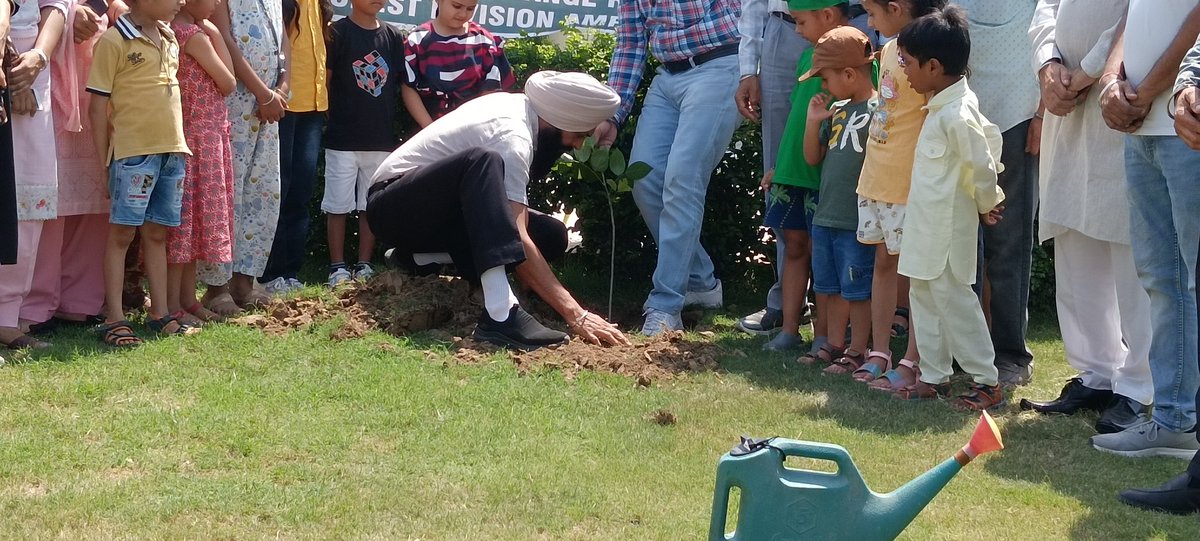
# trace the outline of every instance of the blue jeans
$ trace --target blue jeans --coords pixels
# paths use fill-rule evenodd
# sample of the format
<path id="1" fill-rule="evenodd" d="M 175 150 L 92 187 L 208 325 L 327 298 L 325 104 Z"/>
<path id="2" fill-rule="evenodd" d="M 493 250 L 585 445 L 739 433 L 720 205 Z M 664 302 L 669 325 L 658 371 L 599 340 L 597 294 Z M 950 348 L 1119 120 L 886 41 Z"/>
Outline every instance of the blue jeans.
<path id="1" fill-rule="evenodd" d="M 1003 153 L 1002 160 L 1005 170 L 1000 175 L 998 181 L 1005 194 L 1003 219 L 996 225 L 983 227 L 984 251 L 981 260 L 991 287 L 990 308 L 992 329 L 990 333 L 995 350 L 997 366 L 1006 363 L 1019 366 L 1028 366 L 1034 357 L 1026 342 L 1028 319 L 1028 305 L 1033 247 L 1035 242 L 1035 221 L 1039 190 L 1038 185 L 1037 158 L 1025 152 L 1030 121 L 1025 121 L 1003 133 Z M 984 275 L 980 274 L 977 284 L 982 285 Z"/>
<path id="2" fill-rule="evenodd" d="M 1152 333 L 1150 352 L 1150 367 L 1155 387 L 1153 419 L 1169 430 L 1180 432 L 1192 429 L 1196 423 L 1196 396 L 1200 381 L 1200 370 L 1197 366 L 1197 329 L 1196 276 L 1197 258 L 1200 247 L 1200 223 L 1195 214 L 1200 206 L 1200 152 L 1192 151 L 1176 136 L 1128 136 L 1125 150 L 1128 193 L 1130 202 L 1132 248 L 1139 277 L 1150 298 Z"/>
<path id="3" fill-rule="evenodd" d="M 321 153 L 321 138 L 325 120 L 325 112 L 288 112 L 279 123 L 280 139 L 281 189 L 280 216 L 268 263 L 260 282 L 265 283 L 277 278 L 296 278 L 307 253 L 310 203 L 313 195 L 318 157 Z"/>
<path id="4" fill-rule="evenodd" d="M 652 172 L 633 187 L 634 199 L 658 247 L 657 265 L 653 275 L 653 288 L 644 307 L 671 313 L 681 312 L 686 291 L 708 291 L 716 286 L 713 262 L 698 241 L 703 222 L 706 191 L 712 173 L 727 149 L 740 119 L 733 97 L 738 83 L 738 64 L 736 54 L 711 61 L 681 73 L 671 74 L 660 68 L 647 94 L 637 126 L 630 162 L 643 161 L 652 167 Z"/>

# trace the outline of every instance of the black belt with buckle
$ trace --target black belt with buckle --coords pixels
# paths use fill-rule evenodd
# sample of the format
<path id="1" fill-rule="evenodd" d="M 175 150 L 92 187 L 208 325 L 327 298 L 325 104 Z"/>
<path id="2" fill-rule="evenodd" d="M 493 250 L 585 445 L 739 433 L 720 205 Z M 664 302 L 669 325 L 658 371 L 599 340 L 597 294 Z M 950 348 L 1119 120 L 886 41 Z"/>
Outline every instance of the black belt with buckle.
<path id="1" fill-rule="evenodd" d="M 727 44 L 708 51 L 684 60 L 673 61 L 669 62 L 663 62 L 662 65 L 669 73 L 674 74 L 681 73 L 710 61 L 737 54 L 738 50 L 738 44 Z"/>
<path id="2" fill-rule="evenodd" d="M 771 12 L 771 15 L 791 24 L 795 26 L 796 20 L 788 13 L 779 11 Z"/>

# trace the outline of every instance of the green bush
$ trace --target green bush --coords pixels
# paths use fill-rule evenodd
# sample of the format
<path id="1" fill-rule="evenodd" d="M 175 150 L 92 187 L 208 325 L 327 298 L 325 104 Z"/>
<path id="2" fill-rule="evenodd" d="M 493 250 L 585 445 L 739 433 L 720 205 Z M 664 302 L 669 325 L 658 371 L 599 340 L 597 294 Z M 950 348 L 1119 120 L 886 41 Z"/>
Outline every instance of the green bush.
<path id="1" fill-rule="evenodd" d="M 737 289 L 763 288 L 773 280 L 768 254 L 775 249 L 761 228 L 763 198 L 758 184 L 762 173 L 761 136 L 757 124 L 745 123 L 736 131 L 732 143 L 710 179 L 701 241 L 716 264 L 718 275 Z M 565 168 L 559 167 L 547 179 L 530 185 L 529 198 L 531 207 L 548 212 L 564 209 L 576 211 L 581 218 L 576 226 L 584 238 L 583 245 L 571 256 L 589 277 L 607 278 L 611 245 L 609 212 L 605 187 L 598 182 L 581 182 L 565 174 Z M 610 33 L 584 32 L 569 28 L 564 30 L 562 47 L 541 36 L 507 40 L 505 52 L 518 78 L 519 89 L 529 75 L 540 70 L 577 71 L 587 72 L 602 80 L 606 79 L 616 38 Z M 657 252 L 630 194 L 612 194 L 617 232 L 616 261 L 618 283 L 624 286 L 649 290 L 649 279 L 656 262 Z M 1031 309 L 1053 311 L 1053 263 L 1048 250 L 1035 246 L 1030 301 Z M 651 56 L 638 94 L 637 105 L 619 135 L 616 145 L 628 156 L 643 97 L 658 67 Z M 314 260 L 327 255 L 323 216 L 314 202 L 314 220 L 310 245 Z M 406 114 L 403 133 L 413 133 Z M 354 240 L 347 244 L 347 255 L 353 254 Z M 348 231 L 354 231 L 353 222 L 348 225 Z"/>

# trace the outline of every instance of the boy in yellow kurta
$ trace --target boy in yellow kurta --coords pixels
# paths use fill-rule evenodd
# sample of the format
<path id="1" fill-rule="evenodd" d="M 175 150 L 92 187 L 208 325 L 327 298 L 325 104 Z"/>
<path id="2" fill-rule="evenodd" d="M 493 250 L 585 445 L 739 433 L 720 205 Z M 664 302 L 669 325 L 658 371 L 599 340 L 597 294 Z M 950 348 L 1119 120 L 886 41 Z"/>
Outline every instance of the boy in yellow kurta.
<path id="1" fill-rule="evenodd" d="M 929 111 L 918 138 L 898 271 L 910 279 L 910 302 L 922 360 L 920 381 L 898 393 L 903 398 L 935 398 L 949 394 L 949 380 L 955 360 L 975 381 L 968 391 L 954 399 L 954 406 L 975 411 L 1003 405 L 1005 401 L 994 363 L 995 354 L 978 298 L 970 287 L 976 280 L 978 230 L 980 221 L 992 226 L 998 221 L 1003 192 L 996 183 L 1001 168 L 1002 133 L 979 112 L 977 99 L 965 80 L 971 43 L 963 10 L 952 7 L 916 20 L 902 31 L 898 39 L 901 63 L 912 87 L 919 92 L 933 95 L 925 109 Z"/>

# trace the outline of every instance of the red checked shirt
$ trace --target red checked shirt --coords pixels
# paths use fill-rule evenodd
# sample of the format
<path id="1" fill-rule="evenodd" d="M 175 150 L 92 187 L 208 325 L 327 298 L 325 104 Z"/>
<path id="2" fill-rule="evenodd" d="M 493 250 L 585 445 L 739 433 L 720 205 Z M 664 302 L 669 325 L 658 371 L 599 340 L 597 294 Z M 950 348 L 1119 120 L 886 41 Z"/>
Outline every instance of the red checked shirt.
<path id="1" fill-rule="evenodd" d="M 620 125 L 628 116 L 634 104 L 636 91 L 641 81 L 645 66 L 647 46 L 656 59 L 662 62 L 685 60 L 727 44 L 737 45 L 740 40 L 738 25 L 741 13 L 741 0 L 620 0 L 616 45 L 607 82 L 621 96 L 622 104 L 613 119 Z"/>

